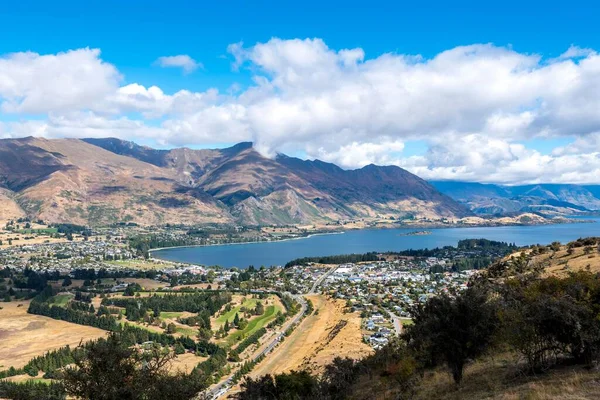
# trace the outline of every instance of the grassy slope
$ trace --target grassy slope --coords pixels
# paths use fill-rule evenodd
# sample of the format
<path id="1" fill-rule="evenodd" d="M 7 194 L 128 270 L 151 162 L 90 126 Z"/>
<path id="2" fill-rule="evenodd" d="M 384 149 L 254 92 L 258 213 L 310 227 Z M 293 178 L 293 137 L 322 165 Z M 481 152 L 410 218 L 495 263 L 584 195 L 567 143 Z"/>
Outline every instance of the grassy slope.
<path id="1" fill-rule="evenodd" d="M 249 309 L 255 307 L 258 299 L 247 299 L 244 303 L 240 305 L 235 307 L 230 311 L 218 317 L 215 321 L 217 325 L 215 328 L 217 329 L 224 324 L 227 319 L 231 323 L 235 317 L 235 314 L 239 312 L 242 307 Z"/>
<path id="2" fill-rule="evenodd" d="M 70 300 L 75 296 L 68 294 L 64 294 L 60 295 L 57 295 L 53 297 L 50 303 L 52 305 L 60 306 L 63 307 L 67 304 L 69 300 Z"/>
<path id="3" fill-rule="evenodd" d="M 252 335 L 252 334 L 268 324 L 276 318 L 277 312 L 282 310 L 279 306 L 271 305 L 266 307 L 265 313 L 251 320 L 248 325 L 244 330 L 237 330 L 230 334 L 226 339 L 226 343 L 231 346 L 237 342 L 242 338 Z"/>
<path id="4" fill-rule="evenodd" d="M 580 366 L 568 366 L 555 368 L 545 374 L 531 375 L 523 374 L 523 366 L 513 354 L 506 354 L 475 362 L 467 367 L 463 382 L 460 387 L 456 386 L 447 371 L 441 369 L 425 374 L 415 399 L 446 399 L 450 400 L 467 399 L 544 399 L 591 399 L 600 398 L 600 389 L 597 372 L 587 370 Z"/>

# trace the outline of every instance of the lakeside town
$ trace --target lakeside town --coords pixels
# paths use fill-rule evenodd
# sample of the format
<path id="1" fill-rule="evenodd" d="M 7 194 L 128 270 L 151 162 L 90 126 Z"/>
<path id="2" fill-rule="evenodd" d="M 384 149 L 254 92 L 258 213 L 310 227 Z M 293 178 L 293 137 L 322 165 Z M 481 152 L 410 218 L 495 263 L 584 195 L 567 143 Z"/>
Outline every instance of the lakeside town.
<path id="1" fill-rule="evenodd" d="M 5 310 L 21 318 L 50 318 L 58 319 L 72 337 L 55 342 L 65 344 L 85 333 L 93 338 L 102 333 L 83 330 L 101 328 L 110 331 L 124 325 L 136 335 L 136 346 L 146 347 L 157 340 L 176 343 L 167 345 L 174 353 L 173 365 L 187 370 L 205 369 L 210 376 L 205 394 L 210 398 L 221 398 L 237 392 L 243 379 L 293 369 L 315 368 L 317 372 L 340 354 L 359 359 L 393 344 L 411 325 L 415 308 L 442 294 L 455 298 L 466 291 L 470 280 L 493 262 L 519 250 L 514 244 L 478 239 L 459 240 L 455 246 L 393 252 L 311 257 L 290 260 L 287 264 L 268 267 L 229 268 L 168 261 L 153 257 L 152 248 L 181 243 L 181 234 L 143 230 L 136 227 L 118 227 L 96 230 L 75 226 L 49 226 L 31 223 L 26 227 L 13 225 L 2 233 L 13 239 L 0 248 L 0 299 L 4 299 Z M 13 365 L 0 353 L 2 361 L 0 373 L 8 379 L 52 381 L 52 373 L 22 370 L 25 360 Z M 151 300 L 138 312 L 133 303 L 157 298 L 174 299 L 171 295 L 200 299 L 214 305 L 209 312 L 202 312 L 196 307 L 173 308 L 173 301 Z M 56 345 L 48 343 L 42 352 L 54 349 Z M 413 235 L 425 235 L 426 231 L 416 231 Z M 21 244 L 25 235 L 29 238 Z"/>
<path id="2" fill-rule="evenodd" d="M 131 232 L 126 228 L 116 228 L 99 232 L 72 227 L 61 233 L 46 226 L 33 226 L 27 223 L 28 234 L 37 238 L 37 243 L 5 246 L 0 250 L 0 265 L 17 273 L 29 270 L 77 279 L 86 275 L 80 272 L 94 270 L 97 276 L 114 276 L 113 282 L 84 282 L 88 291 L 107 289 L 113 292 L 124 292 L 129 285 L 123 278 L 142 278 L 154 280 L 162 291 L 179 290 L 185 285 L 208 284 L 213 288 L 236 290 L 274 291 L 296 294 L 316 292 L 335 301 L 344 301 L 344 312 L 360 314 L 361 335 L 364 342 L 376 349 L 386 344 L 392 337 L 401 333 L 403 325 L 411 324 L 411 308 L 440 293 L 457 293 L 465 289 L 468 281 L 475 271 L 512 250 L 511 246 L 488 241 L 415 253 L 405 252 L 374 255 L 373 261 L 359 262 L 307 262 L 303 260 L 291 265 L 244 269 L 212 267 L 167 261 L 153 258 L 149 252 L 152 247 L 181 242 L 179 237 L 167 232 L 160 235 L 149 233 L 128 237 Z M 17 298 L 26 298 L 28 291 L 24 288 L 12 287 L 10 293 Z M 7 227 L 14 237 L 17 230 L 13 221 Z M 61 239 L 59 243 L 49 243 L 49 239 Z M 6 292 L 1 295 L 7 299 L 11 295 Z"/>

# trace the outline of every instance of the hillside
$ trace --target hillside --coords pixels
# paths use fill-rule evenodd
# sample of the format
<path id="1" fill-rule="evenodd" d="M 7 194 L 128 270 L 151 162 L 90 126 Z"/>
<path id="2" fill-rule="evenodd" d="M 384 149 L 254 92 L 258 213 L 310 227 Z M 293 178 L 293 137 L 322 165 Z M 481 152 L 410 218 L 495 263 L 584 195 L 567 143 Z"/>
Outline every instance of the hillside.
<path id="1" fill-rule="evenodd" d="M 470 182 L 450 181 L 431 181 L 430 183 L 437 189 L 467 207 L 477 215 L 496 215 L 532 212 L 547 216 L 565 215 L 571 215 L 600 210 L 600 185 L 547 184 L 508 186 Z"/>
<path id="2" fill-rule="evenodd" d="M 0 218 L 5 219 L 26 216 L 52 222 L 67 222 L 80 224 L 101 225 L 123 222 L 133 222 L 146 225 L 167 223 L 206 224 L 210 223 L 251 225 L 268 224 L 310 224 L 357 218 L 456 218 L 470 215 L 465 208 L 421 179 L 397 167 L 380 167 L 372 165 L 356 170 L 344 170 L 334 165 L 316 161 L 305 161 L 281 155 L 275 159 L 266 158 L 254 150 L 251 143 L 241 143 L 230 148 L 196 150 L 185 148 L 159 150 L 116 139 L 49 139 L 29 138 L 0 140 Z"/>
<path id="3" fill-rule="evenodd" d="M 214 199 L 202 193 L 190 192 L 178 182 L 173 172 L 129 157 L 121 156 L 76 139 L 49 140 L 34 138 L 0 141 L 0 180 L 5 191 L 4 196 L 13 200 L 19 207 L 3 205 L 7 216 L 17 217 L 23 214 L 51 222 L 67 222 L 81 224 L 99 225 L 120 222 L 133 222 L 149 224 L 190 222 L 195 223 L 228 222 L 232 220 L 227 210 Z"/>
<path id="4" fill-rule="evenodd" d="M 565 244 L 555 243 L 547 248 L 541 247 L 534 247 L 520 251 L 507 257 L 507 260 L 511 258 L 515 259 L 525 253 L 528 267 L 537 268 L 543 271 L 544 276 L 566 277 L 570 272 L 589 271 L 593 273 L 600 273 L 600 239 L 596 238 L 587 238 L 578 240 Z"/>

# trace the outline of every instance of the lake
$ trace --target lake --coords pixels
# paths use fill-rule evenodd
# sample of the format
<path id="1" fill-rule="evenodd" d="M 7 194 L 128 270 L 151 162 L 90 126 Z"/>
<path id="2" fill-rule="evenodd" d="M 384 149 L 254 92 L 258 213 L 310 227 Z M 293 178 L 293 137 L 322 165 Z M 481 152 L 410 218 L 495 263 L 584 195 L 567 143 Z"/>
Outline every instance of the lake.
<path id="1" fill-rule="evenodd" d="M 153 257 L 179 262 L 206 265 L 219 265 L 225 267 L 233 267 L 246 268 L 250 265 L 259 266 L 283 265 L 289 261 L 300 257 L 332 255 L 355 253 L 394 251 L 439 247 L 449 245 L 456 245 L 460 239 L 479 238 L 515 243 L 520 246 L 534 244 L 548 244 L 554 241 L 567 242 L 583 237 L 600 236 L 600 218 L 585 217 L 594 222 L 548 225 L 459 228 L 438 228 L 426 229 L 432 233 L 427 235 L 404 236 L 402 235 L 419 229 L 387 229 L 357 230 L 336 234 L 317 235 L 306 238 L 285 241 L 174 248 L 159 250 L 152 253 Z"/>

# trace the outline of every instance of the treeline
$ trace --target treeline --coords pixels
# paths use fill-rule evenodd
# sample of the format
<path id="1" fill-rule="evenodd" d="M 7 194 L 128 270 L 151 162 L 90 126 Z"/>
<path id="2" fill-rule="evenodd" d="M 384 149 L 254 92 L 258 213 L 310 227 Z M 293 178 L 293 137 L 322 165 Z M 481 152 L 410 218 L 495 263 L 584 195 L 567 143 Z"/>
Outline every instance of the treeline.
<path id="1" fill-rule="evenodd" d="M 98 316 L 94 314 L 69 307 L 65 307 L 50 305 L 46 302 L 32 301 L 29 306 L 28 312 L 32 314 L 41 315 L 55 319 L 98 328 L 109 331 L 114 331 L 118 329 L 119 324 L 116 318 L 111 315 L 104 315 Z"/>
<path id="2" fill-rule="evenodd" d="M 48 383 L 31 381 L 27 381 L 23 383 L 18 383 L 6 381 L 0 381 L 0 398 L 16 400 L 63 400 L 67 398 L 64 386 L 60 383 L 52 382 Z"/>
<path id="3" fill-rule="evenodd" d="M 115 317 L 111 315 L 97 315 L 87 312 L 73 309 L 69 307 L 51 306 L 46 303 L 37 301 L 33 301 L 30 305 L 28 312 L 32 314 L 47 316 L 51 318 L 88 326 L 92 326 L 109 331 L 121 333 L 125 342 L 132 345 L 139 344 L 150 341 L 165 346 L 173 346 L 179 343 L 186 349 L 203 354 L 211 354 L 217 351 L 219 347 L 209 342 L 203 341 L 196 342 L 188 337 L 184 337 L 176 338 L 168 334 L 155 332 L 145 329 L 127 324 L 121 325 Z"/>
<path id="4" fill-rule="evenodd" d="M 468 239 L 458 240 L 457 248 L 462 250 L 477 249 L 489 249 L 508 248 L 512 250 L 516 250 L 518 248 L 515 243 L 511 243 L 496 241 L 495 241 L 482 238 L 478 239 Z"/>
<path id="5" fill-rule="evenodd" d="M 235 373 L 232 378 L 232 383 L 237 383 L 247 374 L 252 371 L 253 368 L 263 360 L 265 359 L 265 355 L 260 355 L 260 356 L 253 360 L 248 361 L 244 362 L 240 368 Z"/>
<path id="6" fill-rule="evenodd" d="M 280 299 L 286 310 L 286 314 L 290 316 L 292 316 L 296 314 L 300 309 L 300 305 L 293 297 L 281 293 L 277 293 Z"/>
<path id="7" fill-rule="evenodd" d="M 143 310 L 152 310 L 172 312 L 183 312 L 185 311 L 195 313 L 206 311 L 212 315 L 215 313 L 224 305 L 232 301 L 231 293 L 223 292 L 192 292 L 194 293 L 176 294 L 154 295 L 147 297 L 131 299 L 132 298 L 104 298 L 101 304 L 126 308 L 132 306 L 138 307 Z"/>
<path id="8" fill-rule="evenodd" d="M 337 264 L 379 261 L 387 256 L 425 258 L 432 257 L 451 257 L 453 253 L 462 252 L 466 252 L 470 253 L 463 256 L 461 262 L 456 264 L 456 270 L 473 269 L 480 269 L 489 266 L 493 258 L 500 257 L 512 253 L 518 248 L 515 244 L 485 239 L 466 239 L 459 241 L 456 247 L 452 246 L 445 246 L 440 248 L 426 249 L 410 249 L 397 252 L 386 252 L 382 253 L 370 252 L 362 254 L 352 254 L 328 256 L 298 258 L 287 263 L 284 267 L 288 268 L 297 265 L 305 266 L 310 263 L 331 264 Z"/>
<path id="9" fill-rule="evenodd" d="M 74 279 L 82 280 L 95 281 L 99 279 L 117 279 L 130 277 L 154 279 L 158 273 L 152 270 L 144 271 L 122 271 L 118 270 L 110 271 L 104 268 L 96 270 L 93 268 L 77 268 L 70 271 Z"/>
<path id="10" fill-rule="evenodd" d="M 0 379 L 2 379 L 13 376 L 27 374 L 33 377 L 37 376 L 41 370 L 44 374 L 44 378 L 51 379 L 56 377 L 55 372 L 61 368 L 73 363 L 74 359 L 78 353 L 83 351 L 82 347 L 79 347 L 73 350 L 67 344 L 67 346 L 48 352 L 41 356 L 37 356 L 32 359 L 22 368 L 16 368 L 12 367 L 7 370 L 0 371 Z"/>
<path id="11" fill-rule="evenodd" d="M 49 225 L 50 228 L 56 228 L 58 233 L 67 234 L 71 234 L 80 233 L 88 236 L 91 234 L 91 230 L 84 226 L 74 224 L 62 223 L 57 223 Z"/>
<path id="12" fill-rule="evenodd" d="M 176 356 L 174 351 L 165 351 L 164 344 L 157 341 L 150 345 L 139 334 L 140 328 L 131 327 L 120 332 L 112 332 L 108 338 L 89 341 L 72 350 L 67 347 L 31 360 L 29 364 L 54 373 L 48 377 L 54 380 L 50 383 L 27 381 L 23 383 L 0 381 L 0 398 L 6 398 L 24 400 L 64 400 L 67 395 L 71 398 L 102 399 L 160 400 L 168 398 L 179 399 L 192 399 L 201 391 L 217 380 L 225 371 L 226 359 L 225 350 L 213 344 L 206 343 L 202 355 L 210 355 L 209 359 L 200 364 L 189 374 L 179 372 L 171 373 L 168 368 L 169 362 Z M 145 345 L 142 352 L 131 347 L 142 340 Z M 181 342 L 177 339 L 176 346 L 193 340 L 183 337 Z M 157 338 L 151 334 L 149 338 Z"/>
<path id="13" fill-rule="evenodd" d="M 297 265 L 305 266 L 311 263 L 328 264 L 336 264 L 353 263 L 373 261 L 378 261 L 379 259 L 378 253 L 374 252 L 371 252 L 363 254 L 354 254 L 338 255 L 328 256 L 308 257 L 298 258 L 286 263 L 285 268 L 288 268 Z"/>
<path id="14" fill-rule="evenodd" d="M 239 361 L 239 355 L 250 346 L 254 344 L 259 342 L 260 338 L 267 333 L 267 329 L 263 327 L 258 330 L 248 337 L 241 342 L 239 344 L 236 348 L 231 350 L 229 353 L 229 359 L 233 361 Z"/>
<path id="15" fill-rule="evenodd" d="M 197 244 L 197 241 L 191 236 L 180 236 L 176 237 L 156 235 L 145 235 L 143 236 L 138 236 L 129 238 L 129 246 L 136 251 L 139 256 L 149 257 L 149 250 L 159 248 L 168 247 L 187 246 Z"/>
<path id="16" fill-rule="evenodd" d="M 432 257 L 443 257 L 450 256 L 454 253 L 459 252 L 468 252 L 474 256 L 485 254 L 506 255 L 515 251 L 519 248 L 514 244 L 510 244 L 506 242 L 494 241 L 486 239 L 465 239 L 459 241 L 456 247 L 454 246 L 445 246 L 440 248 L 410 249 L 397 252 L 389 252 L 381 253 L 387 255 L 406 256 L 419 258 Z"/>
<path id="17" fill-rule="evenodd" d="M 227 365 L 227 353 L 224 349 L 219 347 L 216 351 L 212 353 L 208 359 L 200 363 L 192 370 L 192 374 L 196 373 L 200 373 L 205 376 L 210 377 L 210 383 L 216 383 L 223 375 L 225 366 Z"/>

